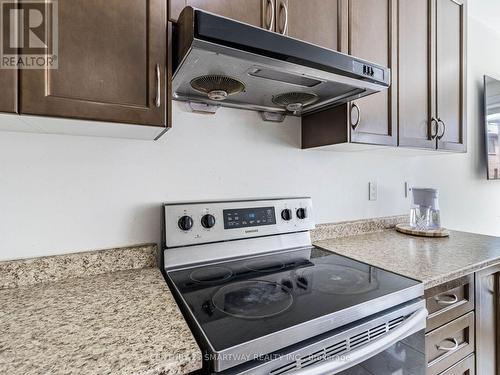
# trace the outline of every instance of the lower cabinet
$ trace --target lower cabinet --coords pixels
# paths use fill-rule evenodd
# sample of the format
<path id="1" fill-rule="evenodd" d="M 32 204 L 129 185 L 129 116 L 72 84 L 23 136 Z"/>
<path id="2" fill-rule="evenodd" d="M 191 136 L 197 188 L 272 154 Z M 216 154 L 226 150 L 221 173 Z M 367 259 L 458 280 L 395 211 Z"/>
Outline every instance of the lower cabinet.
<path id="1" fill-rule="evenodd" d="M 469 275 L 443 284 L 426 291 L 426 303 L 429 314 L 427 322 L 426 332 L 429 332 L 469 312 L 474 310 L 475 302 L 474 279 L 474 275 Z"/>
<path id="2" fill-rule="evenodd" d="M 481 270 L 472 275 L 466 276 L 426 290 L 425 295 L 427 308 L 429 312 L 426 331 L 426 347 L 427 375 L 500 375 L 500 263 Z"/>
<path id="3" fill-rule="evenodd" d="M 475 345 L 474 320 L 474 312 L 471 312 L 442 326 L 427 334 L 426 335 L 426 344 L 427 370 L 427 375 L 438 375 L 474 352 Z"/>
<path id="4" fill-rule="evenodd" d="M 476 312 L 477 316 L 476 323 L 476 331 L 477 339 L 476 346 L 477 374 L 500 374 L 500 363 L 499 359 L 500 353 L 500 336 L 499 321 L 500 317 L 499 306 L 500 290 L 499 286 L 500 276 L 500 265 L 496 265 L 482 270 L 476 273 Z"/>
<path id="5" fill-rule="evenodd" d="M 442 375 L 474 375 L 476 374 L 475 367 L 475 357 L 474 355 L 470 355 L 470 356 L 464 359 L 441 374 Z"/>
<path id="6" fill-rule="evenodd" d="M 425 340 L 427 368 L 426 375 L 471 375 L 475 373 L 475 344 L 476 340 L 475 325 L 475 290 L 474 275 L 469 275 L 435 287 L 425 291 L 426 305 L 429 312 Z"/>

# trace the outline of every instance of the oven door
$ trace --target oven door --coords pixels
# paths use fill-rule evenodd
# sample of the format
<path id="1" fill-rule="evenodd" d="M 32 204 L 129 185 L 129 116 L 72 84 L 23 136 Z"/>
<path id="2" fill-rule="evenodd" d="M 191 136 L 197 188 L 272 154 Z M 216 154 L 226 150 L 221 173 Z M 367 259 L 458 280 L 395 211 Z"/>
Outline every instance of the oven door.
<path id="1" fill-rule="evenodd" d="M 340 356 L 334 356 L 329 360 L 327 359 L 316 364 L 290 373 L 296 375 L 319 375 L 323 374 L 356 375 L 425 375 L 426 368 L 425 355 L 425 328 L 425 320 L 428 313 L 424 308 L 412 314 L 406 321 L 392 331 L 378 339 Z"/>
<path id="2" fill-rule="evenodd" d="M 424 332 L 426 324 L 427 312 L 424 301 L 420 299 L 391 309 L 390 310 L 348 325 L 272 354 L 265 356 L 257 361 L 249 361 L 246 365 L 233 368 L 217 374 L 224 375 L 329 375 L 335 374 L 348 375 L 425 375 L 426 366 L 425 355 L 425 341 Z"/>
<path id="3" fill-rule="evenodd" d="M 426 372 L 426 367 L 424 347 L 425 337 L 425 331 L 422 330 L 398 342 L 381 352 L 350 368 L 339 373 L 341 375 L 424 375 Z M 320 375 L 320 372 L 315 373 Z"/>

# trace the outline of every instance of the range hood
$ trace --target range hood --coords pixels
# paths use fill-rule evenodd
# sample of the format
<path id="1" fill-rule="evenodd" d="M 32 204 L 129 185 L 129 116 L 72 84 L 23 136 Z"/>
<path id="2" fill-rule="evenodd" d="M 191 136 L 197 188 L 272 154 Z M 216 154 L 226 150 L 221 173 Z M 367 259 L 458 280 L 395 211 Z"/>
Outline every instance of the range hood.
<path id="1" fill-rule="evenodd" d="M 378 92 L 390 86 L 390 69 L 335 51 L 190 7 L 185 7 L 174 28 L 173 41 L 173 62 L 174 72 L 172 81 L 173 99 L 190 102 L 192 109 L 213 112 L 220 106 L 248 109 L 263 112 L 265 120 L 282 121 L 285 115 L 300 116 L 331 107 Z"/>

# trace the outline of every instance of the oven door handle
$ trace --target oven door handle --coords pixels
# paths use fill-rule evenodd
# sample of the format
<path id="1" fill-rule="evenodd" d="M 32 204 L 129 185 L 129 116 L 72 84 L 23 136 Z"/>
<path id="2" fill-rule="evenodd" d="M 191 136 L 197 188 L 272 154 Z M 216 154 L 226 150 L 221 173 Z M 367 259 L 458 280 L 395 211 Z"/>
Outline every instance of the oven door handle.
<path id="1" fill-rule="evenodd" d="M 385 350 L 405 338 L 421 330 L 425 329 L 428 312 L 424 307 L 415 312 L 401 324 L 396 328 L 386 335 L 358 349 L 345 353 L 344 358 L 335 358 L 296 371 L 291 374 L 295 375 L 305 375 L 334 374 L 343 371 L 363 362 L 368 359 Z"/>

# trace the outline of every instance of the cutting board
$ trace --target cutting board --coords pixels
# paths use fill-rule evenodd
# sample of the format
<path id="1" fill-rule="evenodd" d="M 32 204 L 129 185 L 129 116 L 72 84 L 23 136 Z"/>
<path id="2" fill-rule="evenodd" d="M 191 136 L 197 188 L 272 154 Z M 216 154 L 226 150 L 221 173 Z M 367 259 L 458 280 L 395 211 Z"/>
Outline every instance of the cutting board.
<path id="1" fill-rule="evenodd" d="M 410 226 L 409 224 L 397 224 L 395 229 L 399 232 L 406 234 L 417 236 L 428 237 L 448 237 L 450 234 L 448 230 L 444 228 L 441 228 L 437 230 L 419 230 Z"/>

